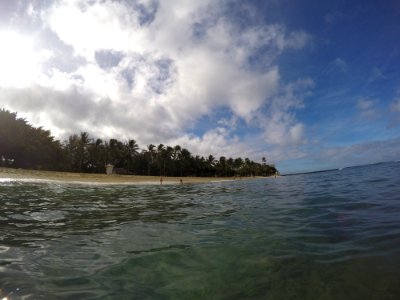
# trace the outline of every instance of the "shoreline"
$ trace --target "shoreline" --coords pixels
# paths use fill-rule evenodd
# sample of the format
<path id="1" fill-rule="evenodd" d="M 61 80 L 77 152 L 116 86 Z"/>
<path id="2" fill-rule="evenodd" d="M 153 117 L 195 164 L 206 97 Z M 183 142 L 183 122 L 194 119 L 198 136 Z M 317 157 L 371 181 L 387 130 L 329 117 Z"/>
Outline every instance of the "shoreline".
<path id="1" fill-rule="evenodd" d="M 41 171 L 35 170 L 19 169 L 0 167 L 0 183 L 7 181 L 38 182 L 51 183 L 91 184 L 100 185 L 160 185 L 160 176 L 129 175 L 119 175 L 115 174 L 109 175 L 105 174 L 83 173 L 62 172 L 54 171 Z M 162 185 L 180 185 L 182 178 L 182 184 L 213 183 L 241 180 L 250 180 L 272 178 L 270 177 L 262 177 L 258 176 L 254 177 L 243 177 L 239 178 L 231 177 L 162 177 Z"/>

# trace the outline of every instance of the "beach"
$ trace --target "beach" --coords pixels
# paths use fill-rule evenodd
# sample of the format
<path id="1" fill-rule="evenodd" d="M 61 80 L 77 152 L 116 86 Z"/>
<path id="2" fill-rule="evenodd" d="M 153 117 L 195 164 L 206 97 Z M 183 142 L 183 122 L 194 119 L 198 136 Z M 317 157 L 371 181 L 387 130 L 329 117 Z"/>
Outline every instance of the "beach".
<path id="1" fill-rule="evenodd" d="M 114 174 L 110 175 L 105 174 L 83 173 L 62 172 L 50 171 L 44 171 L 8 168 L 1 167 L 0 170 L 0 179 L 4 180 L 6 179 L 26 181 L 45 181 L 75 183 L 111 184 L 153 184 L 151 185 L 160 184 L 160 176 L 121 175 Z M 204 183 L 217 182 L 239 180 L 246 180 L 258 178 L 267 178 L 265 177 L 204 177 L 174 177 L 162 176 L 162 184 L 181 184 L 181 179 L 183 184 Z"/>

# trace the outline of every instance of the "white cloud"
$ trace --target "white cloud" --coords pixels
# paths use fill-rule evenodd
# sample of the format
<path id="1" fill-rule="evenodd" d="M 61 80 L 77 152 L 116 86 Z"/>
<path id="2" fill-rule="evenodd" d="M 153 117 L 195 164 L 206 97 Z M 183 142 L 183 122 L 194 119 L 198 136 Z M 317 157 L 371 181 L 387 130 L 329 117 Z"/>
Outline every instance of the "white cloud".
<path id="1" fill-rule="evenodd" d="M 398 100 L 393 101 L 390 107 L 390 110 L 393 112 L 400 112 L 400 99 L 396 99 Z"/>
<path id="2" fill-rule="evenodd" d="M 344 17 L 344 14 L 342 12 L 338 11 L 334 11 L 334 12 L 328 14 L 324 16 L 324 18 L 325 22 L 329 25 L 332 25 L 336 23 Z"/>
<path id="3" fill-rule="evenodd" d="M 333 63 L 334 63 L 334 64 L 338 69 L 344 73 L 347 73 L 348 65 L 345 60 L 344 60 L 340 58 L 336 58 Z"/>
<path id="4" fill-rule="evenodd" d="M 96 1 L 91 5 L 89 1 L 58 1 L 53 7 L 45 16 L 45 20 L 53 31 L 57 33 L 61 40 L 68 44 L 74 46 L 75 54 L 84 56 L 88 60 L 93 62 L 96 49 L 103 49 L 128 50 L 133 48 L 137 51 L 144 52 L 145 48 L 142 46 L 143 34 L 137 20 L 137 14 L 122 2 L 110 1 L 98 2 Z M 131 27 L 135 28 L 135 35 L 130 29 Z"/>
<path id="5" fill-rule="evenodd" d="M 46 60 L 52 56 L 52 52 L 44 49 L 36 50 L 34 40 L 32 37 L 25 36 L 15 31 L 9 30 L 0 30 L 0 40 L 2 44 L 0 48 L 0 86 L 24 87 L 30 85 L 35 80 L 37 80 L 42 77 L 40 70 L 40 65 Z"/>
<path id="6" fill-rule="evenodd" d="M 338 57 L 337 58 L 331 61 L 330 62 L 325 70 L 326 73 L 332 75 L 332 76 L 336 76 L 339 74 L 337 73 L 347 74 L 348 72 L 349 67 L 348 63 L 342 58 Z"/>
<path id="7" fill-rule="evenodd" d="M 231 157 L 246 156 L 248 153 L 248 147 L 242 144 L 236 136 L 232 136 L 230 130 L 226 128 L 222 127 L 215 127 L 217 128 L 207 131 L 203 136 L 198 136 L 187 134 L 177 138 L 171 140 L 171 144 L 177 144 L 184 145 L 190 149 L 191 151 L 196 150 L 193 152 L 201 155 L 206 156 L 210 154 L 221 156 L 227 156 Z M 228 144 L 231 147 L 227 147 Z"/>
<path id="8" fill-rule="evenodd" d="M 226 127 L 233 129 L 236 129 L 238 125 L 239 120 L 237 116 L 233 116 L 230 118 L 223 118 L 219 120 L 218 120 L 217 124 L 221 126 Z"/>
<path id="9" fill-rule="evenodd" d="M 311 36 L 307 33 L 303 31 L 295 31 L 290 33 L 288 37 L 284 40 L 284 47 L 282 48 L 287 48 L 300 49 L 304 47 L 310 42 L 311 38 Z"/>
<path id="10" fill-rule="evenodd" d="M 357 103 L 357 109 L 359 110 L 361 118 L 369 119 L 374 118 L 378 116 L 378 111 L 376 107 L 379 101 L 374 99 L 359 99 Z"/>
<path id="11" fill-rule="evenodd" d="M 329 164 L 343 167 L 388 161 L 393 161 L 398 160 L 400 153 L 400 139 L 398 138 L 382 141 L 377 141 L 367 142 L 346 146 L 324 149 L 316 156 L 314 158 L 323 162 L 329 162 Z"/>
<path id="12" fill-rule="evenodd" d="M 362 111 L 368 110 L 372 108 L 375 105 L 376 101 L 377 100 L 373 100 L 361 99 L 357 102 L 357 108 Z"/>
<path id="13" fill-rule="evenodd" d="M 367 82 L 370 84 L 377 81 L 382 80 L 384 80 L 386 77 L 381 69 L 374 67 L 370 74 L 370 75 Z"/>
<path id="14" fill-rule="evenodd" d="M 312 38 L 303 31 L 288 31 L 279 24 L 261 24 L 241 27 L 223 14 L 223 1 L 166 1 L 144 0 L 128 2 L 75 0 L 70 2 L 60 0 L 38 14 L 38 8 L 30 7 L 27 12 L 41 16 L 44 30 L 49 30 L 55 34 L 52 40 L 58 47 L 48 45 L 54 55 L 39 62 L 48 67 L 39 79 L 19 90 L 10 88 L 4 90 L 2 101 L 9 108 L 31 116 L 40 125 L 45 125 L 55 133 L 61 135 L 84 130 L 101 137 L 135 137 L 142 146 L 151 143 L 179 143 L 205 155 L 209 153 L 232 153 L 233 148 L 238 155 L 254 153 L 266 146 L 261 144 L 254 150 L 250 150 L 241 137 L 236 136 L 234 125 L 229 129 L 222 124 L 200 136 L 189 132 L 200 118 L 211 114 L 222 108 L 232 113 L 231 120 L 241 120 L 248 126 L 262 131 L 264 142 L 278 147 L 289 146 L 295 147 L 305 143 L 305 126 L 296 119 L 295 111 L 302 108 L 304 94 L 301 90 L 311 88 L 312 82 L 308 79 L 292 83 L 282 84 L 277 59 L 284 50 L 303 48 Z M 255 56 L 260 60 L 256 64 L 253 60 Z"/>
<path id="15" fill-rule="evenodd" d="M 400 99 L 397 99 L 393 100 L 389 107 L 390 117 L 389 116 L 389 121 L 386 128 L 388 129 L 392 129 L 397 128 L 400 124 Z"/>
<path id="16" fill-rule="evenodd" d="M 287 85 L 281 89 L 280 93 L 272 99 L 268 107 L 267 111 L 258 113 L 257 120 L 264 131 L 263 135 L 266 143 L 280 146 L 280 148 L 291 147 L 296 147 L 306 143 L 305 132 L 305 126 L 296 119 L 294 111 L 303 107 L 303 98 L 307 96 L 310 88 L 314 85 L 313 81 L 310 79 L 302 79 Z"/>

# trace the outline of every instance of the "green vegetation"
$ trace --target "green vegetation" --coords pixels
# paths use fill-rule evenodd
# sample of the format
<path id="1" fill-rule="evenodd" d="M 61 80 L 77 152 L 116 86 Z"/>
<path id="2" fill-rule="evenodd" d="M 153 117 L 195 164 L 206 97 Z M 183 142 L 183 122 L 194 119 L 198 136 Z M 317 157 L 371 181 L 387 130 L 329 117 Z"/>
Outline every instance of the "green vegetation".
<path id="1" fill-rule="evenodd" d="M 17 118 L 16 113 L 11 113 L 5 110 L 0 110 L 0 156 L 2 165 L 10 165 L 21 168 L 34 169 L 59 170 L 65 168 L 64 161 L 64 150 L 61 144 L 52 137 L 50 132 L 40 127 L 36 128 L 30 125 L 23 119 Z"/>
<path id="2" fill-rule="evenodd" d="M 85 132 L 72 135 L 64 142 L 56 141 L 50 132 L 40 127 L 36 128 L 31 125 L 24 119 L 18 118 L 16 113 L 0 109 L 0 149 L 1 165 L 20 168 L 95 173 L 104 173 L 106 164 L 113 164 L 119 173 L 142 175 L 166 176 L 273 176 L 277 171 L 274 166 L 266 165 L 266 159 L 262 157 L 262 163 L 253 162 L 248 158 L 228 158 L 221 156 L 218 160 L 212 155 L 205 157 L 191 154 L 190 151 L 178 145 L 172 147 L 161 144 L 157 146 L 152 144 L 141 150 L 134 138 L 124 142 L 115 139 L 105 140 L 92 138 Z"/>

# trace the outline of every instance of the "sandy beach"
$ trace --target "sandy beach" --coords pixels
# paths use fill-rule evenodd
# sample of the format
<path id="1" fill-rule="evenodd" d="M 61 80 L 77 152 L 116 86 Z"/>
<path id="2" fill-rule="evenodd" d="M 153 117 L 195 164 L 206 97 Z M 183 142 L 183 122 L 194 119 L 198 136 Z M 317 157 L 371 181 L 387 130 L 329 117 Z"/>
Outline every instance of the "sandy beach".
<path id="1" fill-rule="evenodd" d="M 8 179 L 26 181 L 50 181 L 59 182 L 78 183 L 109 184 L 147 184 L 160 185 L 160 177 L 156 176 L 117 175 L 96 174 L 64 172 L 43 171 L 8 168 L 0 168 L 0 179 Z M 163 184 L 181 184 L 181 178 L 183 184 L 204 183 L 238 180 L 246 180 L 258 178 L 266 178 L 264 177 L 242 177 L 241 179 L 233 177 L 162 177 Z"/>

